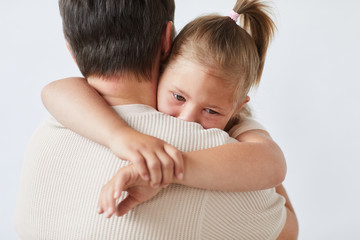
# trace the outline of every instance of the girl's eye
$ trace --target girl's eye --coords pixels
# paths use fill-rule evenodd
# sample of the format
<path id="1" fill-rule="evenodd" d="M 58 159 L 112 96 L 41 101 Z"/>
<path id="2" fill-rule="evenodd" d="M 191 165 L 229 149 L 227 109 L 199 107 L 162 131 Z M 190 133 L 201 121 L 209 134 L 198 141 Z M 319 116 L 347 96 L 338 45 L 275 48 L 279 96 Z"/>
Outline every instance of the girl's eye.
<path id="1" fill-rule="evenodd" d="M 174 93 L 173 94 L 174 98 L 179 101 L 185 101 L 186 99 L 182 96 L 178 94 Z"/>
<path id="2" fill-rule="evenodd" d="M 219 113 L 211 109 L 206 109 L 204 110 L 210 114 L 219 114 Z"/>

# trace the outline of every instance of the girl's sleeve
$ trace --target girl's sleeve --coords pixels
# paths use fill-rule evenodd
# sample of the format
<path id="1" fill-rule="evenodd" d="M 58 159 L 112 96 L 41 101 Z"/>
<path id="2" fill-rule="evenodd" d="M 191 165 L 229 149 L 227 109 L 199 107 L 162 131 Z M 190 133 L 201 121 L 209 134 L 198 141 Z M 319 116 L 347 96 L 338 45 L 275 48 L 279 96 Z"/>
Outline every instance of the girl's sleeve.
<path id="1" fill-rule="evenodd" d="M 266 131 L 265 127 L 258 122 L 252 118 L 246 117 L 244 117 L 239 123 L 235 125 L 230 129 L 228 133 L 232 138 L 236 138 L 241 134 L 247 131 L 257 129 Z"/>

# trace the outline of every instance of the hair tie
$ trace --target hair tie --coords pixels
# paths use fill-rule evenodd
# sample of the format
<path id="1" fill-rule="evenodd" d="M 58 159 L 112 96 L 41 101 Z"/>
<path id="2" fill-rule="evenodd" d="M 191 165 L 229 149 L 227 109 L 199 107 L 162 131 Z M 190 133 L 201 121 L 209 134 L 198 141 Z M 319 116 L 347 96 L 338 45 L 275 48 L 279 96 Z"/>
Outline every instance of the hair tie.
<path id="1" fill-rule="evenodd" d="M 238 18 L 239 18 L 240 14 L 239 14 L 233 10 L 232 9 L 228 15 L 228 17 L 230 17 L 233 21 L 237 22 Z"/>

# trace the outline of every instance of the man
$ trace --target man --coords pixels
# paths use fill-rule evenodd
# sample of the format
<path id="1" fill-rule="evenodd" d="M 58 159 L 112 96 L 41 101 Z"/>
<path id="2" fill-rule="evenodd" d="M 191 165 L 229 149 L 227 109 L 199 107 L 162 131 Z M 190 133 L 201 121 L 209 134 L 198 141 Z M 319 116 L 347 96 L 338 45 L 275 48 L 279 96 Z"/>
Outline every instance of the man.
<path id="1" fill-rule="evenodd" d="M 280 233 L 285 221 L 284 200 L 271 189 L 262 191 L 243 193 L 229 193 L 189 188 L 181 185 L 170 185 L 149 201 L 140 205 L 123 217 L 107 219 L 96 213 L 97 200 L 101 188 L 119 168 L 124 167 L 127 163 L 116 158 L 107 148 L 86 139 L 65 128 L 53 119 L 49 119 L 38 128 L 30 142 L 24 166 L 15 218 L 16 229 L 21 239 L 231 239 L 235 238 L 274 239 Z M 144 133 L 160 137 L 163 133 L 182 134 L 182 139 L 174 138 L 167 134 L 162 139 L 184 151 L 190 148 L 181 148 L 181 144 L 191 139 L 194 145 L 191 149 L 201 149 L 231 142 L 226 133 L 220 131 L 205 131 L 196 124 L 183 122 L 154 111 L 156 104 L 156 89 L 161 59 L 165 59 L 170 49 L 174 5 L 173 1 L 158 0 L 138 1 L 100 0 L 88 1 L 60 0 L 65 35 L 80 69 L 89 82 L 115 110 L 132 127 Z M 124 101 L 130 104 L 142 104 L 135 107 L 131 105 L 115 106 Z M 149 128 L 148 124 L 161 127 L 161 133 L 153 127 Z M 84 121 L 92 121 L 88 115 Z M 196 139 L 204 140 L 200 145 Z"/>

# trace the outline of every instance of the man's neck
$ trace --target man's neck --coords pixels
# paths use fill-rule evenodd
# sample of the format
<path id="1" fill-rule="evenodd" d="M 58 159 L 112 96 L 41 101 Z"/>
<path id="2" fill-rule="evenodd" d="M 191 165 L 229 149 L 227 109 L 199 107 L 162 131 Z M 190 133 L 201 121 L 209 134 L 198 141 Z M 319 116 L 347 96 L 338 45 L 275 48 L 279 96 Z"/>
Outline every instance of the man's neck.
<path id="1" fill-rule="evenodd" d="M 89 77 L 88 82 L 91 86 L 97 90 L 108 103 L 109 105 L 113 106 L 117 105 L 134 104 L 141 104 L 148 105 L 156 109 L 156 101 L 157 81 L 157 77 L 149 80 L 145 79 L 140 79 L 133 75 L 130 76 L 126 74 L 123 75 L 118 77 L 103 79 L 96 77 Z"/>

